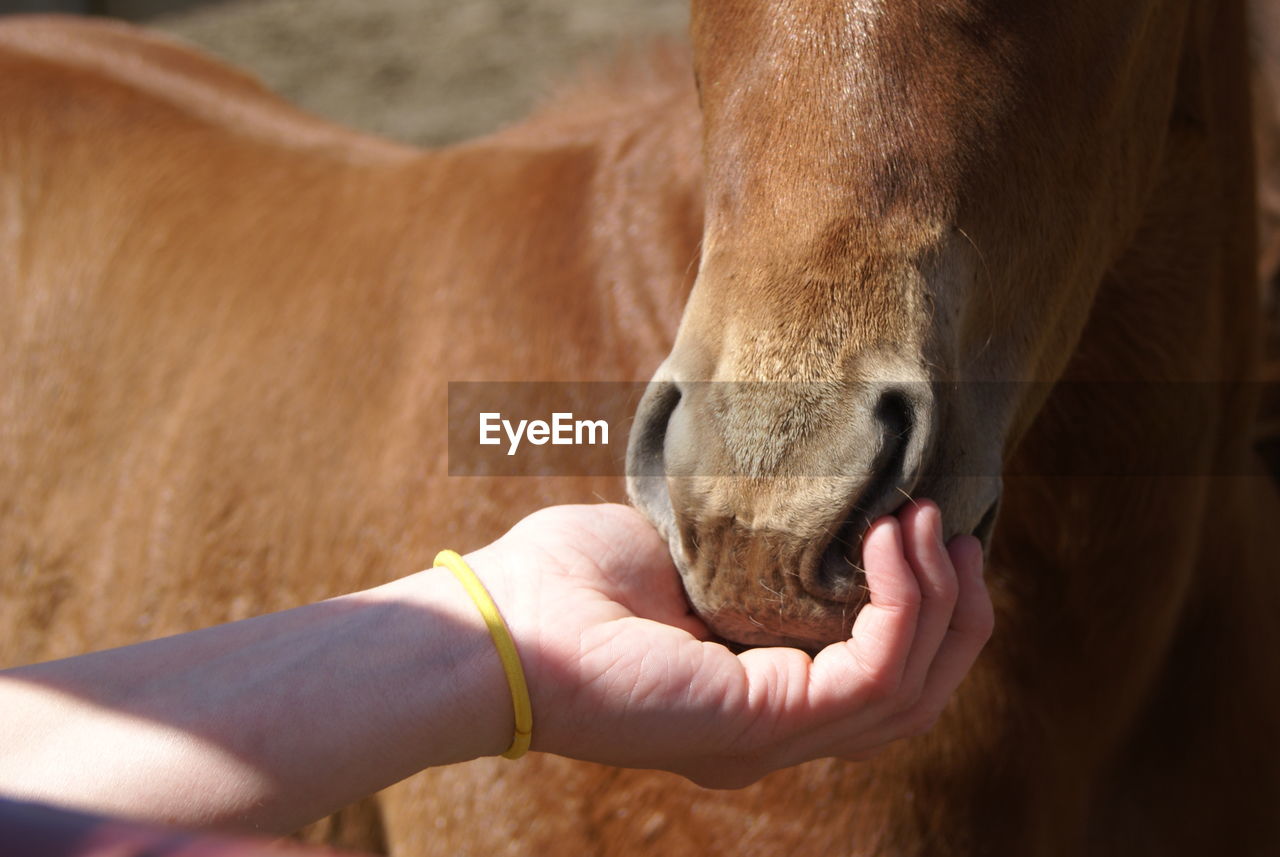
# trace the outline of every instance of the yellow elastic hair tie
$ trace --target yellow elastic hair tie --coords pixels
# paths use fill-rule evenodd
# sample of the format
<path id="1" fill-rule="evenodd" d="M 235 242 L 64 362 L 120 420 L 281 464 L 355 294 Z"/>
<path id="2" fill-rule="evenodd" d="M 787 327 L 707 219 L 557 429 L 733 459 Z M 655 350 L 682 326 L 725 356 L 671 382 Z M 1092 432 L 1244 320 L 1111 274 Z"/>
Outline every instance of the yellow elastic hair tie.
<path id="1" fill-rule="evenodd" d="M 509 686 L 513 702 L 515 729 L 512 744 L 501 756 L 514 760 L 525 754 L 530 747 L 532 728 L 532 712 L 529 694 L 519 655 L 505 622 L 495 604 L 482 583 L 462 557 L 452 550 L 441 550 L 435 558 L 433 567 L 447 567 L 465 589 L 480 611 L 497 649 Z"/>

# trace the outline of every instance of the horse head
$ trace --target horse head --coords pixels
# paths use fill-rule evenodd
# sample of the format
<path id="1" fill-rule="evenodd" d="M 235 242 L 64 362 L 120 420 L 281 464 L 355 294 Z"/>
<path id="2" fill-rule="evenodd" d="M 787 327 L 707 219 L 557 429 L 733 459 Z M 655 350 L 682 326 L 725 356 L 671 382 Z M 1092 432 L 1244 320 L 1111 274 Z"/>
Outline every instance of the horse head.
<path id="1" fill-rule="evenodd" d="M 973 532 L 989 543 L 1001 494 L 1001 467 L 1072 356 L 1102 276 L 1139 219 L 1171 110 L 1182 15 L 1147 16 L 1149 4 L 1088 4 L 1054 10 L 981 0 L 887 3 L 876 0 L 760 3 L 702 0 L 693 4 L 692 34 L 702 115 L 706 213 L 700 268 L 671 351 L 654 376 L 639 407 L 629 449 L 630 496 L 666 535 L 692 604 L 718 635 L 742 643 L 818 646 L 846 636 L 863 595 L 859 542 L 869 522 L 920 496 L 940 503 L 948 535 Z"/>

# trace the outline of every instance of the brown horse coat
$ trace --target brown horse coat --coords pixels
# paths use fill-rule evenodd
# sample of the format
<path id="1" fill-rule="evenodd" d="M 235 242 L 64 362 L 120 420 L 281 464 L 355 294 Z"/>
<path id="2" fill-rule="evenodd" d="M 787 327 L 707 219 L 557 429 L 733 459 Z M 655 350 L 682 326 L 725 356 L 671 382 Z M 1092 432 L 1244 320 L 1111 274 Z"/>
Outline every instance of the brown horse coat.
<path id="1" fill-rule="evenodd" d="M 446 380 L 643 380 L 668 350 L 697 266 L 703 211 L 699 113 L 685 64 L 663 56 L 568 96 L 524 125 L 471 144 L 426 154 L 362 137 L 292 111 L 241 74 L 170 43 L 126 28 L 72 21 L 24 20 L 0 25 L 0 317 L 0 662 L 13 665 L 288 607 L 421 568 L 439 546 L 476 547 L 525 512 L 550 502 L 622 496 L 617 479 L 449 479 L 445 474 Z M 395 853 L 664 854 L 1263 854 L 1273 849 L 1280 766 L 1272 731 L 1280 715 L 1273 655 L 1280 647 L 1275 491 L 1263 477 L 1245 477 L 1254 402 L 1223 385 L 1205 422 L 1183 426 L 1157 408 L 1052 396 L 1009 452 L 1001 521 L 991 546 L 990 575 L 999 613 L 997 638 L 936 729 L 865 765 L 815 762 L 736 793 L 703 792 L 668 775 L 608 770 L 549 757 L 476 763 L 417 776 L 379 797 L 376 822 Z M 1215 46 L 1242 43 L 1241 9 L 1196 4 L 1176 57 L 1192 105 L 1161 149 L 1131 240 L 1108 266 L 1067 362 L 1067 378 L 1224 381 L 1247 377 L 1258 357 L 1243 68 Z M 1108 449 L 1184 443 L 1192 436 L 1196 457 L 1183 473 L 1133 479 L 1056 466 Z"/>

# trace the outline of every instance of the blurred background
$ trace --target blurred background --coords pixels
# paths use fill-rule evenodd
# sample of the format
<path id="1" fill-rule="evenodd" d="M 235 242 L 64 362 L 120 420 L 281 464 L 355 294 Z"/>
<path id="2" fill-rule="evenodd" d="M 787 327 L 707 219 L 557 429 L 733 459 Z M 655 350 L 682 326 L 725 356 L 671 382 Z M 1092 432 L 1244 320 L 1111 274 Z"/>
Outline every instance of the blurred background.
<path id="1" fill-rule="evenodd" d="M 49 11 L 107 15 L 132 21 L 176 35 L 257 74 L 269 87 L 294 103 L 346 125 L 413 143 L 438 145 L 488 132 L 525 114 L 556 83 L 622 41 L 636 41 L 663 35 L 684 36 L 688 19 L 688 0 L 0 0 L 0 13 Z"/>

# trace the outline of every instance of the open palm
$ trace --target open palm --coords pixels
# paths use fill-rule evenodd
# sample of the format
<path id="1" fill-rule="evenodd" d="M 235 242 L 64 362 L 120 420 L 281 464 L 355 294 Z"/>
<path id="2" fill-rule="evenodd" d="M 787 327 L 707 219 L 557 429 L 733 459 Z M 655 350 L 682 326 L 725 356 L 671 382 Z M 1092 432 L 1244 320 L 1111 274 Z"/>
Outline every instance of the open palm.
<path id="1" fill-rule="evenodd" d="M 940 510 L 925 500 L 873 524 L 865 539 L 863 553 L 871 601 L 859 614 L 849 640 L 830 645 L 813 657 L 796 648 L 756 648 L 738 654 L 710 639 L 706 627 L 690 612 L 663 540 L 635 510 L 617 505 L 554 507 L 528 516 L 499 541 L 471 556 L 511 625 L 527 673 L 535 714 L 534 748 L 602 763 L 673 770 L 705 786 L 740 787 L 782 767 L 825 756 L 864 758 L 892 741 L 929 729 L 975 660 L 992 629 L 992 608 L 982 580 L 980 544 L 967 535 L 942 545 Z"/>

